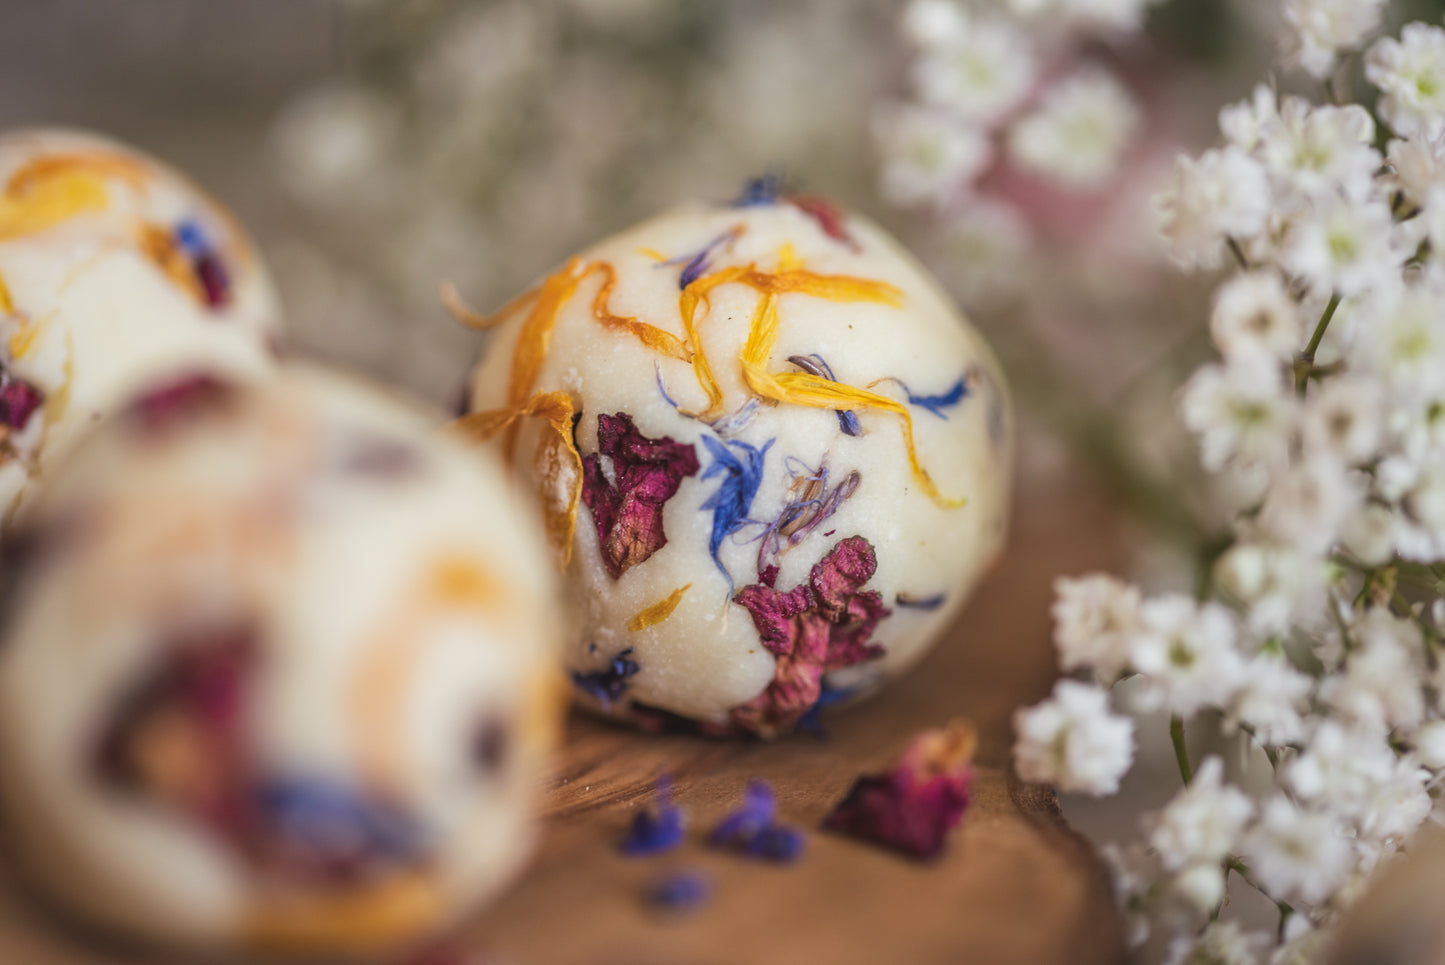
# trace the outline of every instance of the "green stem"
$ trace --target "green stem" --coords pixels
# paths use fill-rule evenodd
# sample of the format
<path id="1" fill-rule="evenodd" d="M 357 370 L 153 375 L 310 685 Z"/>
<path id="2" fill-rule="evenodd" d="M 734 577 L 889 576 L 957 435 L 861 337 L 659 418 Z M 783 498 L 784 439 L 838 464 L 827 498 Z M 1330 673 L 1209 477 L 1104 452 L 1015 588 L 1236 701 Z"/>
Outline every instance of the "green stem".
<path id="1" fill-rule="evenodd" d="M 1185 742 L 1184 723 L 1181 717 L 1173 715 L 1170 722 L 1170 734 L 1181 778 L 1186 786 L 1192 782 L 1193 772 L 1189 760 Z"/>
<path id="2" fill-rule="evenodd" d="M 1275 904 L 1280 914 L 1280 928 L 1282 933 L 1285 922 L 1295 911 L 1291 905 L 1270 895 L 1267 890 L 1252 878 L 1247 867 L 1241 859 L 1230 856 L 1225 861 L 1226 871 L 1231 871 L 1238 874 L 1240 878 L 1266 898 Z"/>
<path id="3" fill-rule="evenodd" d="M 1246 271 L 1250 270 L 1251 266 L 1246 256 L 1238 242 L 1233 236 L 1226 237 L 1226 244 L 1229 251 L 1234 258 L 1241 269 Z"/>
<path id="4" fill-rule="evenodd" d="M 1341 296 L 1337 293 L 1332 296 L 1315 328 L 1308 344 L 1296 363 L 1295 371 L 1297 395 L 1304 396 L 1310 375 L 1314 368 L 1314 363 L 1317 351 L 1326 331 L 1334 316 L 1341 301 Z"/>

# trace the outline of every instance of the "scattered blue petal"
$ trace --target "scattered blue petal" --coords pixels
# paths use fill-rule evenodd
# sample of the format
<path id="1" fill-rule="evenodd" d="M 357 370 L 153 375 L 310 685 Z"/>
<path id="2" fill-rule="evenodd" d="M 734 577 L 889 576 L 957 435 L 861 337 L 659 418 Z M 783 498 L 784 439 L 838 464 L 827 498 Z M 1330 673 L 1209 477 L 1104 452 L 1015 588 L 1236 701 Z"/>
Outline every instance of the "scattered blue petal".
<path id="1" fill-rule="evenodd" d="M 944 419 L 948 418 L 943 409 L 955 407 L 969 394 L 966 377 L 961 377 L 946 393 L 932 395 L 916 395 L 905 386 L 910 404 L 928 410 L 938 417 Z"/>
<path id="2" fill-rule="evenodd" d="M 669 851 L 680 845 L 684 839 L 683 812 L 670 801 L 671 781 L 669 775 L 662 775 L 657 780 L 655 790 L 655 808 L 639 811 L 635 816 L 628 833 L 619 846 L 622 853 L 628 856 L 651 856 Z"/>
<path id="3" fill-rule="evenodd" d="M 712 846 L 733 851 L 747 857 L 782 863 L 792 862 L 802 855 L 806 841 L 800 830 L 776 823 L 776 802 L 772 791 L 765 781 L 756 780 L 749 783 L 741 807 L 724 818 L 709 836 L 708 841 Z"/>
<path id="4" fill-rule="evenodd" d="M 858 692 L 858 688 L 843 688 L 830 686 L 826 675 L 821 682 L 820 697 L 798 721 L 798 729 L 821 740 L 826 739 L 828 735 L 821 718 L 821 712 L 831 706 L 844 701 Z"/>
<path id="5" fill-rule="evenodd" d="M 895 603 L 900 607 L 924 610 L 936 610 L 945 602 L 945 595 L 940 592 L 926 597 L 916 597 L 907 593 L 901 592 L 895 595 Z"/>
<path id="6" fill-rule="evenodd" d="M 196 257 L 209 253 L 212 249 L 210 244 L 204 232 L 196 222 L 188 220 L 179 223 L 176 227 L 175 232 L 176 240 L 189 256 Z"/>
<path id="7" fill-rule="evenodd" d="M 692 911 L 707 902 L 712 893 L 712 881 L 700 871 L 681 870 L 667 873 L 657 877 L 648 885 L 645 895 L 648 905 L 660 911 L 673 912 Z"/>
<path id="8" fill-rule="evenodd" d="M 354 867 L 376 859 L 405 860 L 419 857 L 424 845 L 418 826 L 403 813 L 352 788 L 323 778 L 294 776 L 266 782 L 256 790 L 256 805 L 290 860 L 314 867 Z"/>
<path id="9" fill-rule="evenodd" d="M 655 362 L 656 381 L 660 392 L 665 401 L 675 409 L 679 409 L 679 405 L 670 395 L 666 389 L 661 372 L 660 363 Z"/>
<path id="10" fill-rule="evenodd" d="M 640 663 L 630 658 L 634 648 L 629 647 L 617 653 L 602 670 L 585 673 L 574 671 L 572 677 L 574 685 L 580 690 L 597 700 L 605 706 L 609 706 L 621 698 L 626 691 L 629 679 L 640 671 Z"/>
<path id="11" fill-rule="evenodd" d="M 732 203 L 733 207 L 740 208 L 775 205 L 778 201 L 783 191 L 783 177 L 779 171 L 769 171 L 759 177 L 749 179 L 740 194 Z"/>
<path id="12" fill-rule="evenodd" d="M 760 449 L 740 440 L 730 440 L 725 444 L 709 435 L 701 439 L 714 460 L 700 477 L 705 480 L 715 476 L 721 477 L 719 488 L 702 505 L 701 509 L 714 511 L 709 548 L 715 565 L 728 581 L 730 598 L 734 587 L 733 580 L 720 560 L 719 551 L 724 539 L 738 531 L 749 522 L 748 514 L 762 480 L 765 456 L 775 440 L 771 439 Z"/>
<path id="13" fill-rule="evenodd" d="M 745 792 L 742 805 L 736 810 L 725 816 L 709 835 L 709 843 L 717 847 L 738 848 L 773 822 L 776 812 L 776 800 L 770 787 L 765 781 L 755 780 L 750 782 Z"/>

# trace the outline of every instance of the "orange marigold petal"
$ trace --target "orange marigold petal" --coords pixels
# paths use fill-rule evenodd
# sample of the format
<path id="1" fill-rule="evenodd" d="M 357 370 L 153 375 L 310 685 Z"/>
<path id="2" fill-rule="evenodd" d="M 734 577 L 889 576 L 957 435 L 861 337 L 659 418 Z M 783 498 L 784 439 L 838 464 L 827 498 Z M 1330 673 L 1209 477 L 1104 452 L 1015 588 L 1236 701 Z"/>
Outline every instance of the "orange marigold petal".
<path id="1" fill-rule="evenodd" d="M 617 281 L 617 274 L 613 266 L 606 262 L 595 262 L 588 267 L 584 277 L 597 273 L 603 274 L 603 282 L 593 302 L 593 313 L 596 320 L 610 330 L 629 334 L 637 338 L 651 350 L 681 361 L 691 363 L 693 359 L 693 353 L 681 339 L 671 333 L 633 317 L 615 315 L 609 308 L 609 301 Z"/>
<path id="2" fill-rule="evenodd" d="M 639 611 L 627 624 L 627 630 L 637 632 L 658 624 L 669 618 L 675 610 L 692 584 L 690 583 L 676 589 L 667 597 Z"/>

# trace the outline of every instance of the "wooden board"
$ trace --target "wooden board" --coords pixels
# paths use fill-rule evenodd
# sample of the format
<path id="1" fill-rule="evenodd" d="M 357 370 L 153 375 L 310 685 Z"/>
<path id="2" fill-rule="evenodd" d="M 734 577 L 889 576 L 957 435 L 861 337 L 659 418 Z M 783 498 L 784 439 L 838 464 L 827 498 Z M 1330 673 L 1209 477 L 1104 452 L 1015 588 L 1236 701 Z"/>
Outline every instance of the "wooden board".
<path id="1" fill-rule="evenodd" d="M 1011 548 L 938 649 L 915 671 L 868 703 L 825 717 L 827 740 L 801 735 L 771 744 L 643 735 L 590 719 L 576 718 L 545 799 L 546 835 L 537 859 L 516 887 L 465 927 L 459 942 L 483 952 L 482 962 L 612 965 L 950 963 L 1091 965 L 1122 960 L 1121 934 L 1102 867 L 1086 843 L 1067 828 L 1049 791 L 1020 784 L 1008 769 L 1012 711 L 1046 693 L 1054 675 L 1048 611 L 1054 576 L 1118 563 L 1117 527 L 1098 499 L 1061 480 L 1052 487 L 1033 485 L 1020 494 Z M 749 778 L 765 778 L 776 791 L 784 820 L 813 829 L 859 773 L 885 767 L 914 732 L 957 716 L 970 717 L 979 728 L 980 746 L 972 810 L 940 861 L 924 865 L 833 834 L 811 833 L 804 857 L 792 866 L 770 866 L 707 850 L 700 842 L 707 829 L 736 803 Z M 0 961 L 36 965 L 84 965 L 144 961 L 85 944 L 34 911 L 7 888 L 0 895 Z M 668 857 L 624 859 L 615 847 L 636 808 L 650 803 L 654 778 L 664 770 L 674 775 L 676 800 L 689 812 L 689 843 Z M 678 867 L 700 869 L 713 881 L 713 899 L 685 917 L 658 917 L 641 899 L 651 877 Z"/>

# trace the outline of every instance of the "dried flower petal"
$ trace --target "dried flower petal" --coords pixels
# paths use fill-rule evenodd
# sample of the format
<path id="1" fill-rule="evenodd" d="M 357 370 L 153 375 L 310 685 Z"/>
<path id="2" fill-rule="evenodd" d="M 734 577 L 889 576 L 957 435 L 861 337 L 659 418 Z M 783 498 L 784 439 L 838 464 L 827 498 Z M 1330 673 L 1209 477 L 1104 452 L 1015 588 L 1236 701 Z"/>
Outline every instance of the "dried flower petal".
<path id="1" fill-rule="evenodd" d="M 695 910 L 711 897 L 712 889 L 711 880 L 701 872 L 689 870 L 680 870 L 666 873 L 654 879 L 648 884 L 644 897 L 649 906 L 660 911 L 675 913 Z"/>
<path id="2" fill-rule="evenodd" d="M 836 382 L 836 377 L 830 367 L 821 355 L 814 354 L 807 356 L 790 356 L 787 361 L 811 374 Z M 850 436 L 861 436 L 863 432 L 856 413 L 850 410 L 835 410 L 841 431 Z"/>
<path id="3" fill-rule="evenodd" d="M 731 577 L 721 562 L 719 554 L 723 539 L 739 530 L 748 522 L 748 514 L 762 479 L 765 456 L 775 441 L 770 439 L 761 449 L 739 440 L 731 440 L 724 444 L 709 436 L 703 436 L 703 443 L 714 459 L 702 476 L 704 480 L 717 476 L 722 477 L 719 487 L 702 505 L 701 509 L 714 511 L 709 547 L 715 565 L 728 581 L 730 596 L 734 585 Z"/>
<path id="4" fill-rule="evenodd" d="M 744 856 L 783 863 L 791 862 L 801 856 L 806 842 L 800 830 L 776 823 L 776 800 L 770 787 L 765 781 L 753 780 L 747 787 L 742 805 L 735 811 L 725 816 L 709 835 L 708 842 L 711 846 L 733 851 Z"/>
<path id="5" fill-rule="evenodd" d="M 762 583 L 745 586 L 733 600 L 749 610 L 762 643 L 777 657 L 774 680 L 756 699 L 732 712 L 732 720 L 747 729 L 767 736 L 793 726 L 821 698 L 823 674 L 881 656 L 885 649 L 870 640 L 879 622 L 890 614 L 878 592 L 861 590 L 876 570 L 876 556 L 870 543 L 858 535 L 840 541 L 812 570 L 808 581 L 784 593 Z"/>
<path id="6" fill-rule="evenodd" d="M 627 688 L 627 681 L 641 671 L 640 664 L 631 658 L 634 649 L 630 647 L 617 653 L 602 670 L 585 673 L 573 671 L 572 679 L 577 688 L 607 707 L 621 699 Z"/>
<path id="7" fill-rule="evenodd" d="M 387 868 L 414 863 L 424 857 L 426 844 L 414 820 L 388 803 L 373 799 L 358 790 L 314 776 L 266 780 L 255 792 L 255 802 L 267 867 L 285 872 L 292 880 L 332 881 L 357 879 Z"/>
<path id="8" fill-rule="evenodd" d="M 746 225 L 738 223 L 710 240 L 704 247 L 694 253 L 666 260 L 660 263 L 659 267 L 675 265 L 680 263 L 684 265 L 679 278 L 679 288 L 684 289 L 708 270 L 714 257 L 720 249 L 730 245 L 745 233 Z"/>
<path id="9" fill-rule="evenodd" d="M 133 420 L 148 432 L 164 431 L 176 425 L 181 419 L 224 406 L 236 396 L 234 386 L 209 374 L 199 374 L 179 378 L 159 386 L 137 398 L 125 410 L 127 418 Z"/>
<path id="10" fill-rule="evenodd" d="M 593 315 L 598 322 L 611 330 L 632 335 L 650 349 L 660 354 L 691 364 L 693 353 L 678 336 L 630 316 L 620 316 L 613 314 L 608 306 L 611 294 L 617 282 L 616 270 L 608 262 L 595 262 L 588 266 L 583 278 L 599 272 L 605 277 L 593 302 Z"/>
<path id="11" fill-rule="evenodd" d="M 673 613 L 692 584 L 689 583 L 676 589 L 667 597 L 645 608 L 634 616 L 627 625 L 627 629 L 632 632 L 638 632 L 663 622 Z"/>
<path id="12" fill-rule="evenodd" d="M 870 841 L 922 859 L 937 857 L 944 846 L 948 832 L 960 823 L 968 806 L 973 772 L 971 764 L 976 744 L 976 731 L 967 721 L 953 721 L 946 728 L 926 731 L 914 738 L 898 763 L 885 774 L 861 776 L 821 825 L 824 829 Z"/>
<path id="13" fill-rule="evenodd" d="M 9 371 L 0 364 L 0 426 L 16 431 L 23 430 L 28 424 L 33 414 L 44 402 L 44 394 L 36 387 L 11 375 Z"/>
<path id="14" fill-rule="evenodd" d="M 189 258 L 191 269 L 194 274 L 203 303 L 212 308 L 225 307 L 231 300 L 231 287 L 229 275 L 219 253 L 196 222 L 184 221 L 177 226 L 175 233 L 176 241 Z"/>
<path id="15" fill-rule="evenodd" d="M 684 841 L 683 812 L 671 802 L 671 780 L 669 775 L 663 774 L 657 780 L 655 787 L 655 805 L 653 809 L 642 809 L 635 815 L 627 835 L 619 844 L 620 851 L 627 856 L 649 856 L 667 852 L 679 846 Z"/>
<path id="16" fill-rule="evenodd" d="M 940 608 L 945 601 L 945 594 L 939 593 L 928 596 L 920 597 L 904 592 L 898 592 L 895 597 L 895 604 L 900 607 L 924 610 L 934 610 Z"/>
<path id="17" fill-rule="evenodd" d="M 861 251 L 860 246 L 847 230 L 845 223 L 845 215 L 833 202 L 820 196 L 806 195 L 791 195 L 786 198 L 787 202 L 797 208 L 816 222 L 825 235 L 845 245 L 855 252 Z"/>
<path id="18" fill-rule="evenodd" d="M 828 470 L 826 464 L 814 470 L 789 457 L 789 471 L 795 476 L 788 493 L 788 502 L 762 535 L 758 557 L 759 582 L 773 587 L 778 566 L 771 561 L 804 541 L 848 499 L 856 492 L 861 483 L 861 474 L 856 470 L 851 471 L 830 490 L 828 486 Z M 792 469 L 792 464 L 800 464 L 801 470 Z"/>
<path id="19" fill-rule="evenodd" d="M 0 242 L 42 231 L 84 213 L 103 210 L 109 205 L 109 195 L 105 182 L 106 178 L 120 178 L 138 184 L 146 177 L 144 168 L 136 160 L 113 154 L 92 153 L 88 154 L 47 155 L 34 158 L 11 175 L 0 198 Z"/>
<path id="20" fill-rule="evenodd" d="M 677 491 L 683 478 L 697 474 L 700 467 L 692 445 L 678 442 L 666 436 L 653 440 L 639 433 L 629 415 L 621 412 L 611 415 L 601 414 L 598 418 L 599 451 L 582 459 L 582 499 L 593 515 L 604 565 L 614 580 L 668 543 L 663 525 L 663 507 Z M 603 473 L 602 460 L 604 456 L 611 459 L 615 484 Z"/>
<path id="21" fill-rule="evenodd" d="M 738 197 L 732 202 L 732 206 L 738 208 L 774 205 L 779 200 L 783 187 L 781 174 L 773 170 L 760 176 L 749 179 Z"/>
<path id="22" fill-rule="evenodd" d="M 475 442 L 485 443 L 501 433 L 512 429 L 522 417 L 535 417 L 545 420 L 551 431 L 545 432 L 538 441 L 534 462 L 545 512 L 545 524 L 550 543 L 558 555 L 560 567 L 565 568 L 570 560 L 576 519 L 583 488 L 583 461 L 576 448 L 573 430 L 577 416 L 571 398 L 566 392 L 546 392 L 535 395 L 523 405 L 465 415 L 450 424 L 451 430 Z"/>

